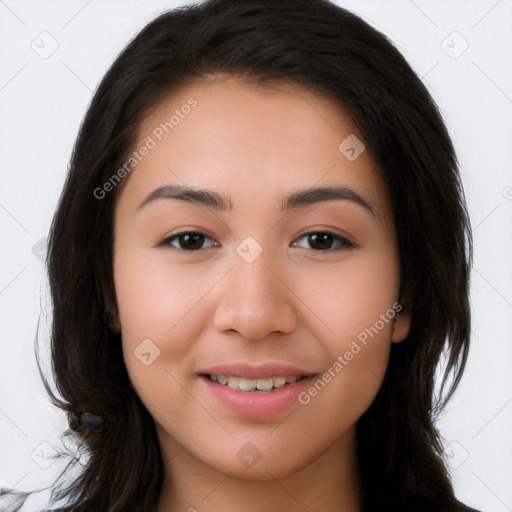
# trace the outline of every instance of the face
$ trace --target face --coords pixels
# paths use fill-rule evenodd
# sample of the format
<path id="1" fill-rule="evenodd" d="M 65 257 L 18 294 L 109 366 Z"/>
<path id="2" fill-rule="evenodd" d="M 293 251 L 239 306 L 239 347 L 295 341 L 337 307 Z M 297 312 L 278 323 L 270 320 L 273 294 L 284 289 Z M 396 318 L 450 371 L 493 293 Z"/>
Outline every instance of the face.
<path id="1" fill-rule="evenodd" d="M 125 363 L 135 389 L 155 421 L 164 458 L 178 455 L 210 469 L 254 480 L 284 477 L 304 469 L 329 453 L 340 453 L 354 445 L 355 424 L 375 398 L 386 370 L 391 343 L 405 339 L 410 319 L 399 311 L 399 260 L 395 229 L 386 189 L 361 135 L 343 110 L 327 99 L 286 84 L 264 89 L 219 77 L 210 83 L 193 84 L 162 103 L 140 126 L 137 161 L 115 203 L 114 279 Z"/>

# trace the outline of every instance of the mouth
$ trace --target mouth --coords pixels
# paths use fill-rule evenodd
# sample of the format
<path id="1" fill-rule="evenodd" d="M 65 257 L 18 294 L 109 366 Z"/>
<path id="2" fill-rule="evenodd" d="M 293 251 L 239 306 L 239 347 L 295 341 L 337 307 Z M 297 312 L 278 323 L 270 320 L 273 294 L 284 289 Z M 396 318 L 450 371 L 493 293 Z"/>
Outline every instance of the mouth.
<path id="1" fill-rule="evenodd" d="M 303 375 L 278 375 L 266 376 L 262 375 L 258 378 L 216 373 L 201 373 L 200 377 L 205 386 L 206 393 L 238 416 L 256 419 L 269 419 L 284 412 L 296 404 L 300 393 L 309 387 L 315 376 Z"/>
<path id="2" fill-rule="evenodd" d="M 307 378 L 307 376 L 300 375 L 294 376 L 270 376 L 262 378 L 246 378 L 232 375 L 212 374 L 204 374 L 210 381 L 215 382 L 220 385 L 225 386 L 234 390 L 239 391 L 259 393 L 271 393 L 277 390 L 283 389 L 299 381 Z"/>

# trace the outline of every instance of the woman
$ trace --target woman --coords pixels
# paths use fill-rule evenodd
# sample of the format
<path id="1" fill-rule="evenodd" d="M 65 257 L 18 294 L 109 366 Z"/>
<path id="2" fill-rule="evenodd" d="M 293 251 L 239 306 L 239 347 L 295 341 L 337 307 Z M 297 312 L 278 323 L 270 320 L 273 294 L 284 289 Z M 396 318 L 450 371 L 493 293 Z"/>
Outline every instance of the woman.
<path id="1" fill-rule="evenodd" d="M 274 2 L 211 0 L 199 5 L 168 11 L 146 26 L 118 57 L 96 91 L 76 141 L 71 166 L 49 236 L 48 263 L 53 304 L 52 357 L 58 392 L 52 401 L 69 414 L 71 429 L 82 439 L 87 461 L 72 486 L 55 496 L 69 501 L 62 511 L 266 510 L 468 511 L 454 496 L 434 421 L 461 378 L 469 347 L 468 279 L 471 256 L 470 229 L 453 147 L 435 103 L 399 52 L 380 33 L 349 12 L 323 0 L 278 1 Z M 453 371 L 454 381 L 441 402 L 434 401 L 434 374 L 444 348 L 449 356 L 444 383 Z"/>

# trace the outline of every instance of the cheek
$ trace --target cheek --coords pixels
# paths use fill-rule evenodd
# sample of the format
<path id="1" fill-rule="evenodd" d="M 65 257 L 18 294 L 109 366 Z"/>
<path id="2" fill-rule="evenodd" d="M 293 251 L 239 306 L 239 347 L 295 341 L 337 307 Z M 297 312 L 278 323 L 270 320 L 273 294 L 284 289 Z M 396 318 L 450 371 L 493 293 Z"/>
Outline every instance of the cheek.
<path id="1" fill-rule="evenodd" d="M 184 316 L 193 308 L 198 296 L 201 292 L 202 282 L 182 267 L 169 265 L 164 258 L 152 256 L 146 247 L 122 255 L 114 260 L 114 279 L 120 319 L 126 332 L 149 337 L 154 336 L 160 338 L 164 336 L 173 329 L 178 319 Z"/>
<path id="2" fill-rule="evenodd" d="M 163 423 L 176 421 L 178 412 L 186 408 L 188 395 L 181 393 L 179 383 L 184 382 L 184 373 L 181 361 L 185 360 L 193 339 L 198 337 L 198 325 L 190 320 L 186 314 L 201 308 L 197 304 L 197 292 L 184 275 L 183 271 L 158 262 L 155 258 L 150 259 L 143 251 L 134 251 L 114 261 L 114 276 L 119 315 L 122 327 L 122 349 L 126 368 L 131 381 L 139 397 L 155 420 Z"/>
<path id="3" fill-rule="evenodd" d="M 327 438 L 334 438 L 357 422 L 372 403 L 380 388 L 385 375 L 389 359 L 393 318 L 396 314 L 390 292 L 370 294 L 375 287 L 371 286 L 366 287 L 364 282 L 360 282 L 360 287 L 357 293 L 342 294 L 336 305 L 340 309 L 338 314 L 332 313 L 330 325 L 335 334 L 323 336 L 323 343 L 328 352 L 327 361 L 322 372 L 309 388 L 305 390 L 299 398 L 299 403 L 310 410 L 305 415 L 300 428 L 319 428 Z M 315 426 L 316 418 L 330 418 L 321 427 Z"/>
<path id="4" fill-rule="evenodd" d="M 314 334 L 321 340 L 328 353 L 323 379 L 304 400 L 313 399 L 320 390 L 324 393 L 323 384 L 328 388 L 329 400 L 317 402 L 319 407 L 327 407 L 324 412 L 328 414 L 328 403 L 346 404 L 345 412 L 351 410 L 356 416 L 368 407 L 379 389 L 388 364 L 393 323 L 396 313 L 399 284 L 398 261 L 393 251 L 379 253 L 368 253 L 352 259 L 343 268 L 337 267 L 321 275 L 302 277 L 303 289 L 307 294 L 304 300 L 315 314 L 322 321 Z"/>
<path id="5" fill-rule="evenodd" d="M 166 368 L 173 369 L 187 351 L 191 340 L 198 335 L 196 331 L 199 327 L 196 323 L 188 321 L 187 315 L 193 311 L 201 294 L 193 284 L 194 280 L 185 275 L 182 269 L 174 268 L 159 262 L 157 258 L 147 258 L 147 248 L 145 254 L 143 250 L 126 253 L 114 260 L 114 277 L 119 316 L 122 327 L 122 340 L 125 363 L 133 383 L 137 386 L 140 379 L 143 388 L 153 377 L 158 380 L 166 376 L 154 374 L 159 368 L 161 373 Z M 172 345 L 172 351 L 166 349 Z"/>
<path id="6" fill-rule="evenodd" d="M 300 297 L 323 322 L 328 329 L 329 337 L 343 342 L 356 337 L 367 328 L 371 328 L 385 313 L 394 318 L 393 304 L 398 300 L 399 278 L 398 261 L 390 255 L 386 258 L 370 252 L 350 259 L 343 265 L 334 265 L 312 272 L 304 272 L 297 277 L 300 284 Z M 385 337 L 390 338 L 391 329 L 383 329 L 379 321 L 380 330 L 384 331 Z"/>

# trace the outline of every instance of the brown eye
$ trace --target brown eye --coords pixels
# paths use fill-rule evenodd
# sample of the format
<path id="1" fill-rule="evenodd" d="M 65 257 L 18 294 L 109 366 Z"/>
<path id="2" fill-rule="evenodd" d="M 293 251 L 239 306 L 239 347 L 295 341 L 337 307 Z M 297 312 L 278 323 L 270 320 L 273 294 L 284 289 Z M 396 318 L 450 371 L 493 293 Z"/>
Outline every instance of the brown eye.
<path id="1" fill-rule="evenodd" d="M 161 246 L 169 246 L 185 251 L 191 252 L 200 250 L 205 248 L 203 246 L 206 239 L 213 240 L 207 236 L 202 233 L 196 232 L 183 232 L 171 236 L 161 241 L 158 245 Z M 178 247 L 174 242 L 178 241 Z"/>
<path id="2" fill-rule="evenodd" d="M 334 250 L 346 249 L 356 247 L 356 244 L 345 237 L 329 232 L 310 232 L 302 235 L 298 240 L 303 239 L 307 237 L 307 241 L 311 248 L 317 251 L 328 250 L 334 247 Z"/>

